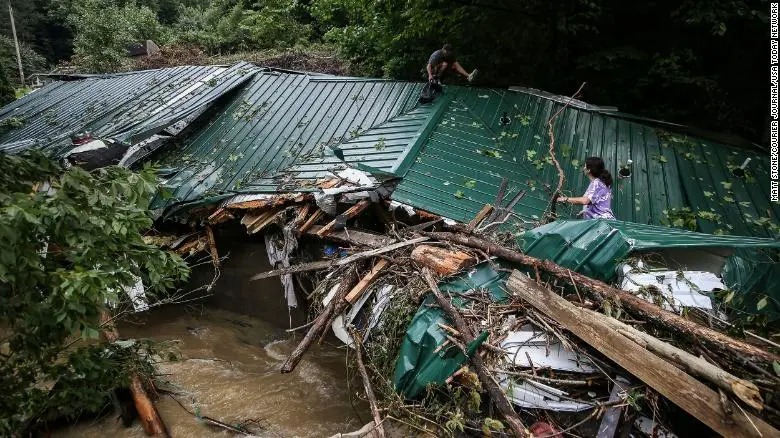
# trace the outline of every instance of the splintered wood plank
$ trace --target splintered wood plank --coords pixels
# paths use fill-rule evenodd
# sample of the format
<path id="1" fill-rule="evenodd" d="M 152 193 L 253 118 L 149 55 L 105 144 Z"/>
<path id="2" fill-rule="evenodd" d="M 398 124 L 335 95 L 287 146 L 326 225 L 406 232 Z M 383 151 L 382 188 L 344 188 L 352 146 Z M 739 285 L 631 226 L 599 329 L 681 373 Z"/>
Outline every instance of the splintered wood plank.
<path id="1" fill-rule="evenodd" d="M 386 259 L 379 259 L 370 272 L 358 282 L 358 284 L 349 292 L 345 298 L 346 301 L 353 305 L 356 303 L 382 271 L 389 263 Z"/>
<path id="2" fill-rule="evenodd" d="M 347 220 L 351 219 L 355 217 L 368 207 L 372 202 L 368 199 L 363 199 L 348 209 L 343 213 L 340 216 Z M 318 231 L 317 235 L 321 237 L 327 236 L 331 232 L 332 232 L 336 225 L 338 219 L 334 219 Z"/>

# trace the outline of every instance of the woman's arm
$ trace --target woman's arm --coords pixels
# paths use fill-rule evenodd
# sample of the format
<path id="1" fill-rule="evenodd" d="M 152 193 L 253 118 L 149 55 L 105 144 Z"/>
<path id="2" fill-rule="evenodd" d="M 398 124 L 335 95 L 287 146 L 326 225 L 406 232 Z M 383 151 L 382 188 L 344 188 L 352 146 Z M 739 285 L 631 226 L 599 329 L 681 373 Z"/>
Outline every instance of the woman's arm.
<path id="1" fill-rule="evenodd" d="M 591 199 L 587 197 L 583 196 L 584 197 L 559 197 L 558 200 L 560 202 L 582 205 L 587 205 L 591 203 Z"/>

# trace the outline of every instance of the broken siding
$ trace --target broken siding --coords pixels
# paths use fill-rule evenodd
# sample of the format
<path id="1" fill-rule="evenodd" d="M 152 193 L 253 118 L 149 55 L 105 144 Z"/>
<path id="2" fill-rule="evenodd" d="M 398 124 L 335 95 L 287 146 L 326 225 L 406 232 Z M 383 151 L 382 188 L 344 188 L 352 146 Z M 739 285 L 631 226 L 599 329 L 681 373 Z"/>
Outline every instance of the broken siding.
<path id="1" fill-rule="evenodd" d="M 209 125 L 183 144 L 182 148 L 170 151 L 162 160 L 164 165 L 172 168 L 177 174 L 164 185 L 174 194 L 171 199 L 156 201 L 158 206 L 194 201 L 206 196 L 243 193 L 270 193 L 313 189 L 315 178 L 323 176 L 333 167 L 344 167 L 344 163 L 332 149 L 341 150 L 346 161 L 353 164 L 362 162 L 380 169 L 389 169 L 405 150 L 417 132 L 428 124 L 428 112 L 415 106 L 420 85 L 407 82 L 315 76 L 272 72 L 257 74 L 247 86 Z M 375 147 L 384 138 L 384 147 Z"/>

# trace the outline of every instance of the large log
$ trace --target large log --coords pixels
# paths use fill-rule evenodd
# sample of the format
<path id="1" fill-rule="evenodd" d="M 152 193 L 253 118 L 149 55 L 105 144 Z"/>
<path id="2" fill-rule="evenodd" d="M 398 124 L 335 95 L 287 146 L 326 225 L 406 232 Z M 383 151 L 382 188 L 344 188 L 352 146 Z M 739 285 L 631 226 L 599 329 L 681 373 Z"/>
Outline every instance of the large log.
<path id="1" fill-rule="evenodd" d="M 476 369 L 479 378 L 483 386 L 487 391 L 496 407 L 509 425 L 515 436 L 520 437 L 528 437 L 529 433 L 519 417 L 512 407 L 506 395 L 492 376 L 488 370 L 479 354 L 475 353 L 469 359 Z M 473 334 L 463 318 L 448 299 L 444 297 L 439 289 L 436 281 L 430 272 L 427 268 L 423 268 L 423 275 L 427 282 L 438 303 L 448 317 L 455 325 L 461 335 L 463 340 L 466 344 L 471 343 L 475 339 Z"/>
<path id="2" fill-rule="evenodd" d="M 468 253 L 430 245 L 420 245 L 415 247 L 411 254 L 411 259 L 422 265 L 430 268 L 441 276 L 446 276 L 462 270 L 474 265 L 477 261 L 475 257 Z"/>
<path id="3" fill-rule="evenodd" d="M 651 335 L 613 318 L 606 317 L 600 313 L 587 309 L 583 309 L 585 313 L 590 314 L 597 319 L 601 319 L 619 333 L 627 337 L 643 347 L 680 366 L 689 373 L 703 378 L 713 383 L 722 389 L 731 393 L 753 408 L 759 410 L 763 410 L 763 402 L 758 387 L 753 383 L 735 376 L 703 359 L 660 340 Z"/>
<path id="4" fill-rule="evenodd" d="M 134 372 L 131 376 L 131 380 L 130 389 L 135 406 L 144 431 L 149 436 L 154 436 L 171 437 L 155 406 L 144 387 L 138 374 Z M 119 335 L 118 331 L 114 325 L 108 311 L 102 311 L 100 317 L 103 335 L 109 342 L 115 342 L 119 339 Z"/>
<path id="5" fill-rule="evenodd" d="M 445 232 L 421 232 L 421 234 L 440 240 L 453 242 L 481 250 L 509 261 L 541 269 L 563 280 L 587 289 L 599 296 L 615 300 L 637 314 L 658 324 L 674 330 L 684 335 L 693 342 L 701 342 L 714 350 L 759 361 L 768 366 L 775 360 L 780 360 L 780 356 L 689 320 L 677 314 L 665 310 L 626 291 L 620 290 L 576 272 L 560 266 L 548 260 L 542 260 L 499 246 L 480 238 Z"/>
<path id="6" fill-rule="evenodd" d="M 282 366 L 280 372 L 285 373 L 292 372 L 301 360 L 304 354 L 316 339 L 324 332 L 326 328 L 331 326 L 332 320 L 346 308 L 347 303 L 344 299 L 346 295 L 357 281 L 357 273 L 356 269 L 349 269 L 342 278 L 335 295 L 317 317 L 307 333 Z"/>
<path id="7" fill-rule="evenodd" d="M 719 394 L 675 366 L 615 331 L 612 325 L 603 321 L 606 316 L 577 307 L 560 296 L 545 288 L 518 271 L 514 271 L 507 282 L 508 289 L 516 296 L 527 302 L 610 359 L 687 412 L 720 434 L 727 437 L 780 436 L 778 431 L 760 419 L 748 413 L 735 411 L 728 422 Z"/>

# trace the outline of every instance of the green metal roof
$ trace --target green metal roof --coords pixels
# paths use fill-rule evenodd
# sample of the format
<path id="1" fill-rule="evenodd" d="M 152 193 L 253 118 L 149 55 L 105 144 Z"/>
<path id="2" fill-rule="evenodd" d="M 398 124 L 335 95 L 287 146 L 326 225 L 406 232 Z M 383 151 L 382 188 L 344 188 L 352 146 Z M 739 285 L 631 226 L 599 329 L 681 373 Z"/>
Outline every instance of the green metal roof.
<path id="1" fill-rule="evenodd" d="M 565 172 L 564 194 L 580 197 L 589 183 L 581 169 L 587 156 L 601 156 L 616 180 L 613 187 L 613 210 L 619 220 L 644 224 L 668 225 L 683 217 L 682 225 L 697 226 L 701 231 L 745 235 L 772 236 L 777 234 L 780 205 L 769 202 L 768 155 L 665 132 L 658 128 L 593 108 L 569 107 L 562 111 L 555 122 L 556 155 Z M 503 177 L 509 180 L 509 192 L 505 200 L 522 189 L 527 192 L 514 209 L 519 217 L 533 223 L 544 215 L 557 180 L 557 173 L 548 155 L 549 141 L 547 122 L 563 105 L 564 100 L 517 91 L 458 87 L 450 86 L 434 105 L 442 108 L 430 136 L 417 145 L 419 151 L 404 162 L 397 172 L 404 179 L 393 194 L 394 199 L 463 222 L 471 220 L 485 203 L 493 203 Z M 742 179 L 731 176 L 731 168 L 742 163 L 746 157 L 751 157 L 747 178 Z M 559 204 L 557 211 L 562 218 L 575 217 L 579 207 Z M 631 160 L 632 176 L 619 179 L 617 171 Z M 505 114 L 511 121 L 507 126 L 500 122 Z"/>
<path id="2" fill-rule="evenodd" d="M 87 131 L 100 138 L 112 138 L 123 142 L 134 143 L 144 139 L 203 108 L 250 78 L 259 68 L 249 63 L 240 63 L 230 67 L 208 66 L 188 66 L 87 78 L 78 80 L 53 82 L 0 109 L 0 151 L 16 153 L 31 147 L 45 149 L 57 155 L 71 146 L 69 137 L 76 132 Z"/>
<path id="3" fill-rule="evenodd" d="M 360 163 L 376 169 L 390 171 L 431 120 L 433 108 L 417 106 L 417 100 L 421 85 L 405 82 L 270 72 L 256 74 L 246 87 L 203 129 L 184 141 L 182 148 L 172 148 L 161 159 L 161 164 L 172 169 L 173 175 L 164 185 L 173 193 L 172 199 L 157 199 L 155 207 L 182 205 L 215 195 L 311 190 L 316 179 L 323 176 L 330 170 Z"/>
<path id="4" fill-rule="evenodd" d="M 539 258 L 549 260 L 593 278 L 611 281 L 617 276 L 616 268 L 629 256 L 639 252 L 656 252 L 665 250 L 723 248 L 730 250 L 720 256 L 725 258 L 722 274 L 724 282 L 730 290 L 740 292 L 741 299 L 730 304 L 750 313 L 761 313 L 755 303 L 766 295 L 771 296 L 770 305 L 762 311 L 775 319 L 780 316 L 780 265 L 777 261 L 777 251 L 780 247 L 780 239 L 705 234 L 661 226 L 646 225 L 613 220 L 595 219 L 590 220 L 560 220 L 527 231 L 518 239 L 524 253 Z M 688 264 L 706 259 L 703 254 L 687 253 L 673 257 L 677 262 Z"/>

